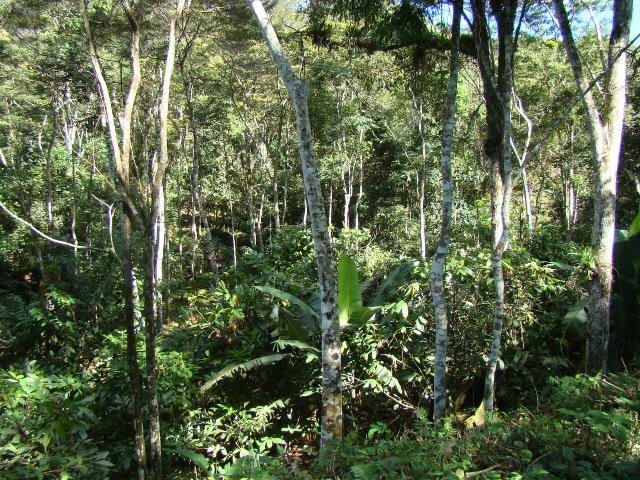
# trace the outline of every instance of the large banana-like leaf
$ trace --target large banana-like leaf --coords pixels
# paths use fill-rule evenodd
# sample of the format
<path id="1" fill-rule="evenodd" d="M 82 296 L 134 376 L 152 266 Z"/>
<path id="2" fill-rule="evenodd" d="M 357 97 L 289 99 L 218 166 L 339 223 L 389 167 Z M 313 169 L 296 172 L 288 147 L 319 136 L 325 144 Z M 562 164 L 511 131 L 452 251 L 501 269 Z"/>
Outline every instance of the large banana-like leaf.
<path id="1" fill-rule="evenodd" d="M 389 273 L 376 289 L 369 303 L 372 306 L 378 306 L 383 304 L 386 298 L 392 291 L 398 287 L 403 280 L 407 277 L 414 265 L 414 261 L 406 261 Z"/>
<path id="2" fill-rule="evenodd" d="M 318 330 L 320 322 L 320 314 L 312 306 L 295 296 L 275 288 L 263 286 L 254 286 L 257 290 L 288 302 L 293 306 L 293 311 L 289 311 L 281 308 L 279 317 L 283 325 L 283 333 L 290 338 L 297 340 L 305 340 L 312 335 Z"/>
<path id="3" fill-rule="evenodd" d="M 284 339 L 279 339 L 273 342 L 279 350 L 287 346 L 290 346 L 304 351 L 308 351 L 319 355 L 321 353 L 319 349 L 301 341 L 292 340 Z"/>
<path id="4" fill-rule="evenodd" d="M 356 265 L 353 259 L 347 256 L 340 257 L 338 268 L 338 300 L 339 320 L 342 327 L 349 323 L 353 312 L 362 308 L 362 299 Z"/>
<path id="5" fill-rule="evenodd" d="M 222 379 L 232 377 L 238 373 L 246 372 L 258 367 L 270 365 L 285 358 L 291 357 L 291 354 L 274 354 L 261 357 L 237 364 L 229 365 L 225 367 L 216 373 L 200 388 L 201 392 L 204 392 L 216 384 Z"/>

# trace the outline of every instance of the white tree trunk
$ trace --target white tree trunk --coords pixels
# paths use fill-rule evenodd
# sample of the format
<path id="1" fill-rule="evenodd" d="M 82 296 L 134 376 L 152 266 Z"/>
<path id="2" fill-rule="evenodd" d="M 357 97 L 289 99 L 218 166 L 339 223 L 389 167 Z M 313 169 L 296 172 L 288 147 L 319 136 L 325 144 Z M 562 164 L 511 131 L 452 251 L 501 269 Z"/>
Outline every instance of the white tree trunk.
<path id="1" fill-rule="evenodd" d="M 322 320 L 322 398 L 321 421 L 321 447 L 342 439 L 342 398 L 340 333 L 337 308 L 337 289 L 335 272 L 328 232 L 328 227 L 322 197 L 314 153 L 308 110 L 308 83 L 297 77 L 283 49 L 260 0 L 247 0 L 278 69 L 281 78 L 295 107 L 299 149 L 306 195 L 309 207 L 316 259 L 319 277 Z"/>
<path id="2" fill-rule="evenodd" d="M 431 274 L 431 294 L 434 306 L 436 337 L 434 364 L 434 419 L 444 418 L 447 404 L 446 381 L 446 361 L 448 337 L 448 323 L 444 287 L 443 274 L 450 242 L 453 199 L 453 187 L 451 166 L 452 150 L 455 126 L 458 73 L 460 65 L 459 58 L 459 48 L 460 28 L 463 0 L 457 0 L 454 4 L 450 61 L 450 73 L 445 104 L 444 122 L 441 147 L 442 197 L 441 226 L 438 243 L 433 259 Z"/>
<path id="3" fill-rule="evenodd" d="M 609 42 L 608 61 L 609 70 L 604 81 L 605 105 L 600 109 L 592 91 L 575 43 L 569 19 L 562 0 L 554 0 L 554 7 L 565 46 L 566 53 L 578 87 L 584 92 L 583 101 L 590 138 L 591 151 L 594 170 L 594 220 L 592 234 L 592 245 L 596 266 L 590 292 L 589 316 L 587 326 L 586 371 L 592 373 L 607 372 L 607 347 L 609 334 L 613 249 L 615 226 L 616 188 L 626 95 L 626 53 L 632 13 L 632 0 L 614 0 L 613 23 Z"/>

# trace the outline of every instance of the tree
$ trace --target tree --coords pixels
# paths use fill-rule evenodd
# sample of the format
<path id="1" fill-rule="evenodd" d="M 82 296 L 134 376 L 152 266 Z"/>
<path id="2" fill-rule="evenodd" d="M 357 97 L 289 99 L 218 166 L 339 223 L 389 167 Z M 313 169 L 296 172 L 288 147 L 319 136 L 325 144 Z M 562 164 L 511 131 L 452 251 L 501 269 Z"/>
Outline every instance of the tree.
<path id="1" fill-rule="evenodd" d="M 587 328 L 586 369 L 588 373 L 607 372 L 607 346 L 609 334 L 613 252 L 618 171 L 625 105 L 626 67 L 626 54 L 632 14 L 632 2 L 628 0 L 615 0 L 613 6 L 613 17 L 603 81 L 603 97 L 601 107 L 592 90 L 586 69 L 575 42 L 567 11 L 562 0 L 554 0 L 555 11 L 566 52 L 577 86 L 584 95 L 582 99 L 589 135 L 594 175 L 594 216 L 591 242 L 594 254 L 595 266 L 592 277 Z"/>
<path id="2" fill-rule="evenodd" d="M 122 207 L 121 224 L 123 250 L 122 259 L 123 286 L 125 302 L 125 324 L 127 335 L 127 355 L 132 403 L 135 440 L 134 447 L 136 455 L 137 467 L 136 471 L 138 480 L 147 479 L 147 456 L 142 415 L 141 384 L 137 353 L 134 311 L 134 293 L 135 281 L 133 270 L 131 247 L 131 226 L 134 219 L 140 220 L 138 210 L 130 195 L 129 184 L 130 159 L 132 151 L 131 128 L 133 109 L 141 79 L 139 53 L 140 34 L 138 21 L 128 1 L 122 3 L 130 25 L 132 74 L 126 101 L 120 123 L 121 139 L 118 139 L 116 122 L 114 117 L 110 90 L 105 79 L 92 34 L 87 7 L 85 0 L 80 0 L 83 17 L 83 21 L 88 43 L 89 54 L 95 73 L 106 118 L 114 172 Z"/>
<path id="3" fill-rule="evenodd" d="M 342 400 L 340 328 L 337 309 L 337 293 L 335 272 L 328 232 L 328 227 L 315 159 L 307 104 L 308 92 L 308 83 L 296 75 L 283 49 L 260 0 L 246 0 L 255 18 L 295 108 L 299 151 L 302 164 L 306 199 L 310 210 L 311 222 L 320 287 L 322 322 L 322 402 L 321 425 L 321 446 L 325 447 L 333 442 L 342 440 Z"/>
<path id="4" fill-rule="evenodd" d="M 436 327 L 436 341 L 434 361 L 434 418 L 439 419 L 444 416 L 447 404 L 446 383 L 446 363 L 448 332 L 447 327 L 447 307 L 444 295 L 444 287 L 443 274 L 450 242 L 453 204 L 453 190 L 451 166 L 451 162 L 455 122 L 458 75 L 460 66 L 459 53 L 460 27 L 463 5 L 463 1 L 459 0 L 454 3 L 449 74 L 449 80 L 445 104 L 444 125 L 442 135 L 441 152 L 442 186 L 442 205 L 440 234 L 436 250 L 434 254 L 431 273 L 431 293 L 434 306 L 434 312 Z"/>
<path id="5" fill-rule="evenodd" d="M 511 100 L 513 85 L 513 57 L 515 49 L 514 35 L 517 1 L 511 0 L 503 2 L 491 1 L 491 8 L 498 26 L 498 59 L 497 72 L 493 66 L 492 49 L 485 0 L 472 0 L 473 20 L 473 29 L 478 55 L 478 65 L 482 79 L 486 114 L 486 137 L 484 143 L 484 153 L 489 162 L 489 175 L 491 187 L 491 200 L 493 235 L 492 240 L 492 273 L 495 293 L 492 340 L 488 357 L 483 404 L 486 412 L 491 414 L 494 407 L 495 374 L 500 352 L 502 331 L 504 323 L 505 289 L 502 261 L 503 255 L 508 246 L 511 208 L 512 183 L 511 160 Z"/>

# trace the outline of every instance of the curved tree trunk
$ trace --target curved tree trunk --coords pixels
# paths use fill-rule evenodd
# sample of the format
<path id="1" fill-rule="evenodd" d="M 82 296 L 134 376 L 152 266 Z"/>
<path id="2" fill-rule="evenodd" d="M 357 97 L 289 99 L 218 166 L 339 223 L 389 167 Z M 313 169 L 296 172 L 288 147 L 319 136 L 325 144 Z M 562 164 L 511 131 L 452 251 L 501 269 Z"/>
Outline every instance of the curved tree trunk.
<path id="1" fill-rule="evenodd" d="M 502 258 L 509 241 L 510 208 L 512 189 L 511 164 L 511 100 L 513 81 L 512 69 L 514 49 L 514 31 L 517 6 L 517 1 L 491 2 L 498 27 L 498 61 L 497 76 L 492 67 L 491 42 L 484 0 L 472 0 L 474 20 L 473 28 L 478 52 L 478 64 L 483 83 L 483 87 L 486 105 L 486 137 L 484 147 L 484 152 L 489 161 L 491 188 L 493 236 L 492 241 L 492 272 L 494 284 L 494 300 L 493 331 L 485 379 L 484 404 L 485 410 L 490 416 L 494 408 L 495 375 L 501 347 L 501 339 L 504 320 L 505 297 Z"/>
<path id="2" fill-rule="evenodd" d="M 296 75 L 283 49 L 260 0 L 247 0 L 264 38 L 295 108 L 299 147 L 306 197 L 309 208 L 320 287 L 322 322 L 322 400 L 321 423 L 321 447 L 342 439 L 342 398 L 340 333 L 337 308 L 337 287 L 327 223 L 313 148 L 307 101 L 308 95 L 308 83 Z"/>
<path id="3" fill-rule="evenodd" d="M 141 80 L 139 57 L 139 26 L 128 2 L 123 3 L 131 28 L 131 43 L 132 77 L 120 125 L 122 149 L 116 131 L 117 126 L 112 109 L 112 102 L 108 86 L 105 80 L 93 39 L 85 0 L 80 0 L 85 30 L 91 59 L 107 121 L 108 134 L 113 162 L 113 171 L 115 175 L 122 206 L 123 278 L 123 288 L 125 300 L 125 324 L 127 335 L 127 357 L 132 404 L 134 431 L 134 447 L 137 464 L 136 472 L 138 480 L 144 480 L 147 475 L 147 459 L 142 418 L 141 385 L 137 354 L 135 328 L 135 280 L 133 272 L 131 249 L 131 228 L 132 218 L 139 218 L 138 211 L 129 194 L 129 161 L 131 154 L 131 121 L 133 108 Z"/>

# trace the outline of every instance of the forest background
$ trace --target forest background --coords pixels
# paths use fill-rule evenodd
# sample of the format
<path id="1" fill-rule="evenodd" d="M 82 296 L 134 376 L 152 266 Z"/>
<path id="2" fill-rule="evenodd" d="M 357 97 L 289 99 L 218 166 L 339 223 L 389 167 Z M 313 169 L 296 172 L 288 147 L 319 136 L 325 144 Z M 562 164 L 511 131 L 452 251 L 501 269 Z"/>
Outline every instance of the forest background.
<path id="1" fill-rule="evenodd" d="M 474 478 L 632 478 L 640 473 L 638 346 L 640 334 L 640 144 L 637 16 L 630 22 L 631 1 L 515 1 L 497 2 L 365 1 L 265 2 L 270 21 L 258 1 L 0 0 L 0 400 L 0 475 L 4 478 Z M 617 153 L 614 140 L 624 121 L 624 133 Z"/>

